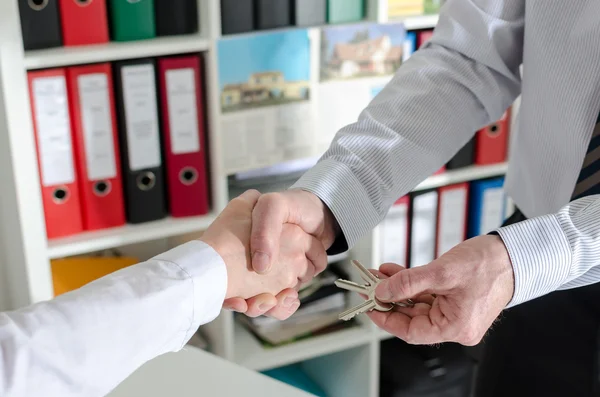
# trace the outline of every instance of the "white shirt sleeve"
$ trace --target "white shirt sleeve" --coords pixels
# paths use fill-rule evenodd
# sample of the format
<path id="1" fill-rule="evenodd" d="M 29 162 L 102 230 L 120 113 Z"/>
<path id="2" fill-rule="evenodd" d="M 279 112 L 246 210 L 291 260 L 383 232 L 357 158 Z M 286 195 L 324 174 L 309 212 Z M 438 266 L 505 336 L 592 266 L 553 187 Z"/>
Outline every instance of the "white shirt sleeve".
<path id="1" fill-rule="evenodd" d="M 557 213 L 529 219 L 497 230 L 506 246 L 514 270 L 515 286 L 513 297 L 508 308 L 547 294 L 554 291 L 586 286 L 600 282 L 600 195 L 591 195 L 572 202 L 563 208 Z"/>
<path id="2" fill-rule="evenodd" d="M 179 351 L 202 324 L 212 321 L 219 314 L 226 294 L 227 278 L 226 267 L 220 256 L 209 246 L 199 241 L 192 241 L 175 248 L 148 261 L 123 269 L 55 299 L 12 312 L 0 313 L 0 395 L 4 397 L 44 396 L 49 397 L 84 397 L 104 396 L 148 360 L 165 353 Z"/>

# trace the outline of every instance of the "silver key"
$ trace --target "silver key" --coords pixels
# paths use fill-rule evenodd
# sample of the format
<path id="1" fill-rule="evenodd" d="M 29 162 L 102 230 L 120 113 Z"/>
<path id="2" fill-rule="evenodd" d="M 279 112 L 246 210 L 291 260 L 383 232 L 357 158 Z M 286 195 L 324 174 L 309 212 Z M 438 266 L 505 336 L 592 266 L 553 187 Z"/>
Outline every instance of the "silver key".
<path id="1" fill-rule="evenodd" d="M 380 280 L 357 260 L 352 260 L 352 264 L 360 271 L 362 279 L 371 286 L 378 284 Z"/>
<path id="2" fill-rule="evenodd" d="M 347 321 L 351 319 L 357 315 L 375 309 L 375 304 L 373 300 L 367 300 L 362 303 L 350 309 L 343 312 L 339 315 L 339 319 L 342 320 Z"/>
<path id="3" fill-rule="evenodd" d="M 412 301 L 406 301 L 409 303 L 383 303 L 377 300 L 375 296 L 375 290 L 377 286 L 381 281 L 379 278 L 372 273 L 359 262 L 353 259 L 352 263 L 359 271 L 366 285 L 362 285 L 346 280 L 336 280 L 335 285 L 343 289 L 368 296 L 366 301 L 350 309 L 345 311 L 338 316 L 340 320 L 348 321 L 357 315 L 374 310 L 385 312 L 390 311 L 395 305 L 404 306 L 411 306 L 413 305 Z"/>
<path id="4" fill-rule="evenodd" d="M 341 279 L 335 281 L 336 286 L 337 286 L 346 290 L 354 292 L 361 294 L 368 295 L 369 291 L 368 287 L 366 286 L 360 285 L 354 282 L 346 280 L 341 280 Z"/>

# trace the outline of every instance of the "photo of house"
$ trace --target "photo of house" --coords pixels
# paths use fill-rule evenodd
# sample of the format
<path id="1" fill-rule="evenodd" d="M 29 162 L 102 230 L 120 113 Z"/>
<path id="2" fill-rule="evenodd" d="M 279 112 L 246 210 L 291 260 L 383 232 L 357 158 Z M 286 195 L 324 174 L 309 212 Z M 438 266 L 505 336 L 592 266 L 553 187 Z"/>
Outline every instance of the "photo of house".
<path id="1" fill-rule="evenodd" d="M 229 112 L 252 108 L 277 105 L 308 100 L 310 96 L 310 45 L 307 30 L 293 31 L 221 40 L 218 45 L 219 61 L 220 98 L 222 112 Z"/>
<path id="2" fill-rule="evenodd" d="M 320 77 L 321 81 L 330 80 L 340 80 L 365 77 L 383 76 L 393 74 L 402 62 L 406 32 L 402 24 L 379 25 L 375 24 L 366 24 L 358 25 L 323 28 L 321 34 L 321 54 Z"/>

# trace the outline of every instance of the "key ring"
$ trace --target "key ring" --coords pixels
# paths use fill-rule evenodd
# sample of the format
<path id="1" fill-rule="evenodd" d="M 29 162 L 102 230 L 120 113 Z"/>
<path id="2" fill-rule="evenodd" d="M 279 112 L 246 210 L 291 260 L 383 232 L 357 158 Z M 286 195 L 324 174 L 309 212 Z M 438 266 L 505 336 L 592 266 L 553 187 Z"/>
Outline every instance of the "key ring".
<path id="1" fill-rule="evenodd" d="M 393 305 L 400 307 L 411 308 L 415 306 L 415 302 L 411 299 L 408 299 L 404 302 L 392 302 Z"/>

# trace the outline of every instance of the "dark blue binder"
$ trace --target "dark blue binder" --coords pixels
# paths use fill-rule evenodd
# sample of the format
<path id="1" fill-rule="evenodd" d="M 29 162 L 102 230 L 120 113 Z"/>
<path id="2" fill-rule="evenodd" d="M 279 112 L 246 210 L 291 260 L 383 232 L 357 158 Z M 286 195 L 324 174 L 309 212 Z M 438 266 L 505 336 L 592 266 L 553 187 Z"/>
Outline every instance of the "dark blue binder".
<path id="1" fill-rule="evenodd" d="M 502 224 L 505 218 L 506 196 L 503 189 L 504 181 L 504 177 L 481 180 L 472 182 L 470 189 L 469 216 L 468 238 L 470 238 L 491 232 Z"/>

